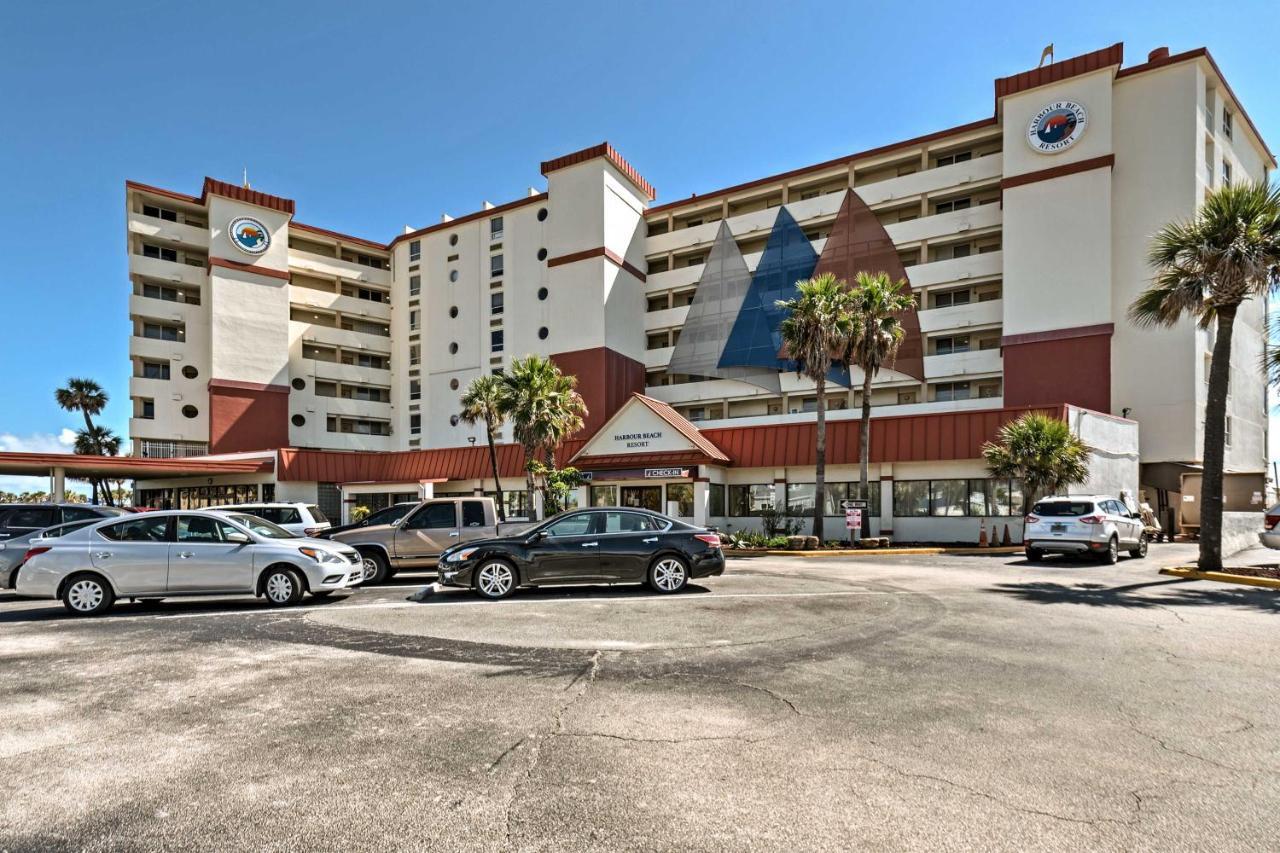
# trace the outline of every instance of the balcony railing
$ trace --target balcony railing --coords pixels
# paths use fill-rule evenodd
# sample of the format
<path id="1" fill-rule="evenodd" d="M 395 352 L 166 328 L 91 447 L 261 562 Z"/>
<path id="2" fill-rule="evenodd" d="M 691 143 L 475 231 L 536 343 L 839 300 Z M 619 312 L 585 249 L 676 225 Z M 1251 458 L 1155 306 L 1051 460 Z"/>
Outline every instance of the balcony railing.
<path id="1" fill-rule="evenodd" d="M 208 443 L 200 442 L 165 440 L 139 439 L 137 443 L 137 450 L 136 455 L 145 458 L 152 458 L 167 459 L 204 456 L 208 455 Z"/>

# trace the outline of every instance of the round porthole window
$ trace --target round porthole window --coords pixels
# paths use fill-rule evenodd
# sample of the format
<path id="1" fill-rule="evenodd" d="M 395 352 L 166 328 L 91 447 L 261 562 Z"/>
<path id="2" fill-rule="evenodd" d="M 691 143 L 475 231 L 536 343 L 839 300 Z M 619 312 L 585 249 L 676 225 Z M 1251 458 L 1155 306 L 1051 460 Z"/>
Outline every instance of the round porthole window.
<path id="1" fill-rule="evenodd" d="M 460 420 L 459 415 L 452 415 L 450 418 L 450 422 L 451 426 L 457 426 Z"/>
<path id="2" fill-rule="evenodd" d="M 188 419 L 192 419 L 198 417 L 198 409 L 192 405 L 184 405 L 181 410 L 182 415 Z"/>
<path id="3" fill-rule="evenodd" d="M 449 238 L 449 246 L 456 246 L 458 241 L 458 234 L 451 234 Z"/>
<path id="4" fill-rule="evenodd" d="M 540 208 L 537 214 L 538 221 L 545 221 L 548 216 L 548 210 L 545 208 Z"/>
<path id="5" fill-rule="evenodd" d="M 545 340 L 549 334 L 549 329 L 546 327 L 541 327 L 538 331 L 538 335 L 539 339 Z"/>
<path id="6" fill-rule="evenodd" d="M 306 386 L 305 380 L 298 378 L 294 378 L 291 383 L 292 387 L 296 390 L 304 390 Z"/>
<path id="7" fill-rule="evenodd" d="M 450 380 L 450 390 L 457 390 L 460 384 L 458 379 L 455 378 Z"/>
<path id="8" fill-rule="evenodd" d="M 449 354 L 457 354 L 459 347 L 456 342 L 451 342 L 449 345 Z"/>
<path id="9" fill-rule="evenodd" d="M 459 274 L 456 269 L 449 272 L 449 279 L 451 283 L 458 281 Z"/>
<path id="10" fill-rule="evenodd" d="M 459 310 L 457 306 L 452 306 L 449 310 L 449 314 L 450 318 L 455 318 L 458 316 Z"/>
<path id="11" fill-rule="evenodd" d="M 540 287 L 537 293 L 537 296 L 540 301 L 545 301 L 549 294 L 547 287 Z"/>
<path id="12" fill-rule="evenodd" d="M 540 261 L 544 261 L 547 256 L 547 250 L 544 248 L 540 248 L 537 253 L 537 259 Z"/>
<path id="13" fill-rule="evenodd" d="M 304 416 L 300 414 L 294 414 L 291 419 L 292 424 L 296 427 L 301 427 L 305 425 L 306 421 Z"/>
<path id="14" fill-rule="evenodd" d="M 183 376 L 188 379 L 193 379 L 197 378 L 199 374 L 197 369 L 191 365 L 185 365 L 181 371 Z"/>

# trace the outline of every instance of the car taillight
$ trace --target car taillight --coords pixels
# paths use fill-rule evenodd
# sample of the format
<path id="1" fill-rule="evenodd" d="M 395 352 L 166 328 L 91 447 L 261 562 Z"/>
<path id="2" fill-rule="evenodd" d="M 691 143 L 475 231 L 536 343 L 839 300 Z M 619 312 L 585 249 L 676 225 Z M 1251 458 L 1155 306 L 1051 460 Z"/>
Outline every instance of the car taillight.
<path id="1" fill-rule="evenodd" d="M 20 565 L 24 564 L 33 557 L 51 550 L 51 546 L 36 546 L 28 549 L 24 555 Z"/>
<path id="2" fill-rule="evenodd" d="M 707 544 L 714 548 L 720 548 L 721 544 L 719 536 L 715 534 L 705 533 L 707 534 L 695 534 L 694 538 Z"/>
<path id="3" fill-rule="evenodd" d="M 1079 523 L 1091 525 L 1099 525 L 1105 523 L 1106 519 L 1105 515 L 1090 515 L 1078 519 Z"/>
<path id="4" fill-rule="evenodd" d="M 1028 514 L 1025 518 L 1025 523 L 1031 524 L 1040 522 L 1040 518 L 1034 515 Z"/>
<path id="5" fill-rule="evenodd" d="M 1280 515 L 1275 515 L 1269 514 L 1265 516 L 1265 530 L 1272 530 L 1280 520 Z"/>

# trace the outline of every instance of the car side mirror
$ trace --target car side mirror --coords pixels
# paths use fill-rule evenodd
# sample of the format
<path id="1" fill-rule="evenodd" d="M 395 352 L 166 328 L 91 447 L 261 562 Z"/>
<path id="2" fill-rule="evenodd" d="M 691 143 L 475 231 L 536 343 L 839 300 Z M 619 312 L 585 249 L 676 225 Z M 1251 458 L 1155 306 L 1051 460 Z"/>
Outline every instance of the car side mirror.
<path id="1" fill-rule="evenodd" d="M 247 544 L 252 541 L 248 534 L 237 531 L 227 532 L 226 539 L 229 542 L 239 544 Z"/>

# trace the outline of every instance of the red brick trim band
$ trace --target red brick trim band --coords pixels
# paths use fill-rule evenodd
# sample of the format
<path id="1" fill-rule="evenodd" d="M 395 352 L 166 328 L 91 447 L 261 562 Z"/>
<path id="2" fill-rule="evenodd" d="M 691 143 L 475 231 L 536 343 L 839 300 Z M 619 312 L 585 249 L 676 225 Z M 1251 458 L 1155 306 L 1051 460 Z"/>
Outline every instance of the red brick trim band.
<path id="1" fill-rule="evenodd" d="M 568 264 L 597 257 L 604 257 L 616 266 L 630 273 L 642 282 L 647 280 L 646 274 L 606 247 L 591 249 L 552 258 L 547 261 L 547 267 L 553 267 Z"/>
<path id="2" fill-rule="evenodd" d="M 295 202 L 290 199 L 272 195 L 233 184 L 206 177 L 203 185 L 200 201 L 204 205 L 208 195 L 212 194 L 278 211 L 292 216 L 295 211 Z"/>
<path id="3" fill-rule="evenodd" d="M 600 157 L 605 158 L 652 201 L 656 196 L 656 189 L 632 167 L 608 141 L 550 160 L 541 162 L 541 174 L 545 176 L 554 171 Z"/>
<path id="4" fill-rule="evenodd" d="M 1112 335 L 1114 331 L 1114 323 L 1104 323 L 1095 325 L 1003 336 L 1001 346 L 1007 346 L 1106 335 Z"/>
<path id="5" fill-rule="evenodd" d="M 209 379 L 207 387 L 211 389 L 219 388 L 250 391 L 289 394 L 291 388 L 287 385 L 257 383 L 237 380 L 219 379 Z"/>
<path id="6" fill-rule="evenodd" d="M 208 262 L 208 268 L 219 267 L 288 281 L 290 280 L 290 274 L 285 271 L 234 261 L 219 257 L 209 257 Z"/>
<path id="7" fill-rule="evenodd" d="M 1053 63 L 1046 66 L 995 80 L 995 96 L 997 102 L 1004 97 L 1023 91 L 1103 69 L 1112 66 L 1120 66 L 1123 62 L 1123 43 L 1119 42 L 1109 47 Z"/>
<path id="8" fill-rule="evenodd" d="M 1102 168 L 1114 168 L 1115 160 L 1114 153 L 1101 156 L 1006 178 L 1001 181 L 1000 187 L 1002 192 L 1011 188 L 1064 176 Z"/>

